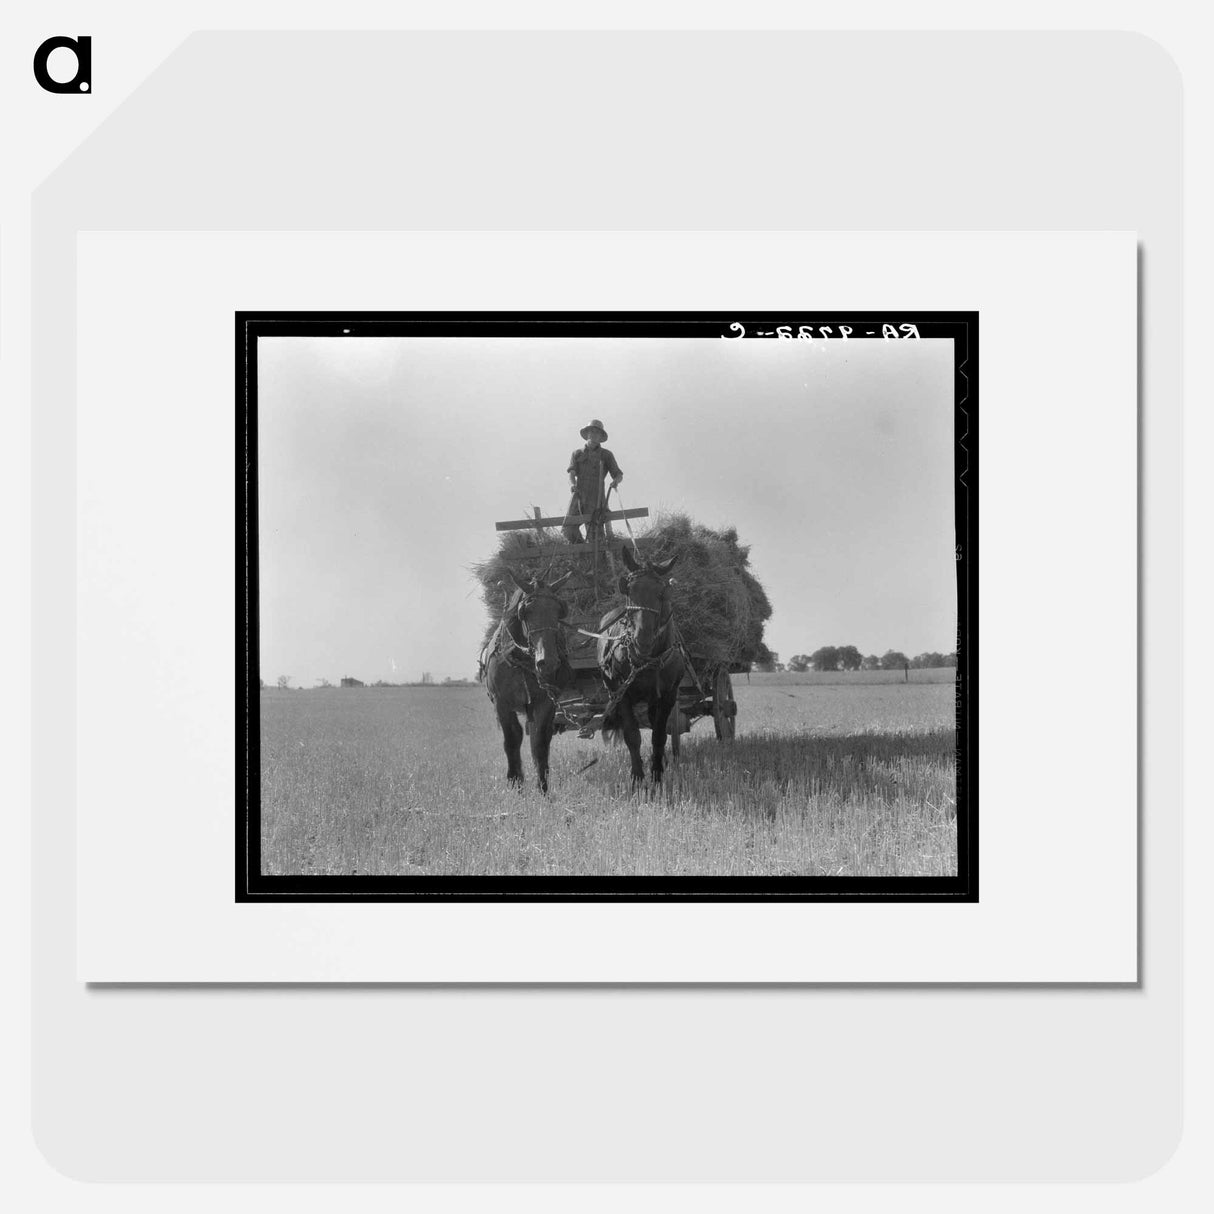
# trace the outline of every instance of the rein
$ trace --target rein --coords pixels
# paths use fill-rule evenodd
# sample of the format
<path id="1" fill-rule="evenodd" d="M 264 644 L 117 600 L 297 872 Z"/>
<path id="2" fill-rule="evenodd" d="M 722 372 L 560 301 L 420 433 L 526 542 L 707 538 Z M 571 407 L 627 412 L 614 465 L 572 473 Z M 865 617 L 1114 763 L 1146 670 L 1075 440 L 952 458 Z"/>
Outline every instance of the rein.
<path id="1" fill-rule="evenodd" d="M 640 553 L 639 546 L 628 519 L 622 499 L 617 485 L 613 484 L 607 496 L 614 490 L 621 512 L 624 514 L 623 521 L 628 533 L 629 539 L 632 544 L 634 553 L 639 557 Z"/>

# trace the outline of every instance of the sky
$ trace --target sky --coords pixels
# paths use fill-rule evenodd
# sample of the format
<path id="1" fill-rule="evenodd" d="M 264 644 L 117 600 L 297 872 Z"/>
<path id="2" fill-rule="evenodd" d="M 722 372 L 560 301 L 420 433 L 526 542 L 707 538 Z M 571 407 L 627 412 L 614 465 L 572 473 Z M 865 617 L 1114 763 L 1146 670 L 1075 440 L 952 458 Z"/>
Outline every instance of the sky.
<path id="1" fill-rule="evenodd" d="M 951 341 L 352 337 L 260 338 L 258 388 L 261 676 L 268 684 L 285 674 L 302 688 L 352 675 L 367 682 L 473 677 L 486 618 L 471 566 L 491 554 L 497 543 L 494 521 L 521 517 L 539 505 L 546 515 L 562 515 L 568 503 L 567 461 L 591 418 L 602 419 L 624 476 L 620 489 L 624 506 L 680 511 L 713 528 L 735 526 L 774 607 L 765 640 L 783 659 L 827 645 L 853 644 L 864 653 L 950 651 L 956 648 L 956 576 L 954 555 L 952 357 Z"/>

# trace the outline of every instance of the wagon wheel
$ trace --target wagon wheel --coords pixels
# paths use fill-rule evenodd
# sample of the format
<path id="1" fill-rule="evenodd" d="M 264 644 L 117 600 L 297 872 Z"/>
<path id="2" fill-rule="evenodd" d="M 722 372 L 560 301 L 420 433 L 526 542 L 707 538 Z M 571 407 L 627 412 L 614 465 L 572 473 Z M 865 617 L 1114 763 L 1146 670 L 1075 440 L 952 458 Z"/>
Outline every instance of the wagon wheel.
<path id="1" fill-rule="evenodd" d="M 712 712 L 718 740 L 733 740 L 735 736 L 736 703 L 733 698 L 731 680 L 727 669 L 719 668 L 714 679 Z"/>

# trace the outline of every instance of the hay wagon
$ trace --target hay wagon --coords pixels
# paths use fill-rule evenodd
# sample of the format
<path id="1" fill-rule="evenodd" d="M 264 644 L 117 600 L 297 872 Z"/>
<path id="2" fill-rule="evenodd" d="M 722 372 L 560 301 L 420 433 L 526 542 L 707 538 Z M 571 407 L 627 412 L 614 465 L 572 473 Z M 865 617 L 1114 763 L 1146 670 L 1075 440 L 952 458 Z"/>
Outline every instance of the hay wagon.
<path id="1" fill-rule="evenodd" d="M 498 532 L 534 530 L 537 542 L 505 554 L 501 558 L 521 573 L 534 574 L 546 568 L 572 566 L 586 583 L 564 621 L 568 631 L 568 658 L 574 681 L 558 698 L 557 731 L 576 730 L 581 737 L 590 737 L 600 730 L 609 695 L 601 676 L 596 652 L 600 621 L 611 605 L 601 594 L 602 584 L 614 585 L 624 544 L 633 544 L 641 551 L 647 540 L 610 536 L 581 543 L 553 543 L 545 534 L 545 528 L 589 524 L 591 516 L 544 517 L 538 507 L 531 518 L 496 522 Z M 681 739 L 699 720 L 712 719 L 718 741 L 734 739 L 737 706 L 733 696 L 731 674 L 745 672 L 749 667 L 716 662 L 697 670 L 687 655 L 686 668 L 668 730 L 673 755 L 679 755 Z M 602 519 L 620 522 L 649 516 L 648 507 L 603 512 Z M 650 728 L 647 710 L 642 703 L 633 706 L 641 729 Z"/>

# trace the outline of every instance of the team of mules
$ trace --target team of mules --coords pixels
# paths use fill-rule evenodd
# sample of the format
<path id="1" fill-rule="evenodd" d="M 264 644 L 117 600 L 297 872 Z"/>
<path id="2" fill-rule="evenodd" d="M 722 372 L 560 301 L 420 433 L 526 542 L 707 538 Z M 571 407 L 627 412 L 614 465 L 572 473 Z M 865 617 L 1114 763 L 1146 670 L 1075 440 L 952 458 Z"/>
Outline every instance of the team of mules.
<path id="1" fill-rule="evenodd" d="M 600 622 L 596 656 L 608 697 L 601 726 L 606 739 L 622 736 L 629 749 L 634 786 L 645 779 L 641 755 L 641 711 L 652 733 L 652 781 L 661 782 L 668 729 L 686 664 L 670 600 L 670 572 L 678 556 L 662 562 L 640 561 L 625 547 L 621 555 L 628 572 L 619 578 L 619 589 L 628 602 L 605 615 Z M 548 789 L 549 754 L 561 689 L 572 682 L 562 624 L 568 608 L 556 592 L 572 573 L 546 584 L 541 578 L 522 580 L 510 572 L 516 588 L 482 656 L 481 678 L 494 705 L 503 735 L 509 783 L 521 787 L 523 776 L 520 754 L 524 731 L 517 717 L 522 713 L 527 718 L 537 782 L 542 792 Z"/>

